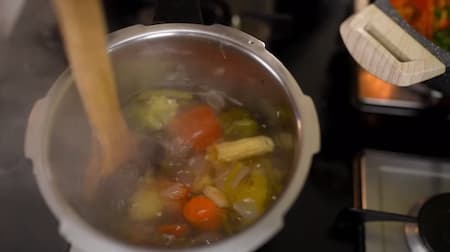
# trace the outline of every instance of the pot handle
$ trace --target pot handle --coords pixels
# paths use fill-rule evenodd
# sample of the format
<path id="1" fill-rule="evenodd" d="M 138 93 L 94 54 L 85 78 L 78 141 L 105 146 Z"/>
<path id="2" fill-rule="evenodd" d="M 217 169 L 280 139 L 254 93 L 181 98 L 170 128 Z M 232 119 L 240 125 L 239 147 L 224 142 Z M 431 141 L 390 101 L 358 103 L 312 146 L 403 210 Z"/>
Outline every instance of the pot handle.
<path id="1" fill-rule="evenodd" d="M 302 111 L 302 115 L 304 118 L 308 118 L 308 120 L 303 120 L 302 123 L 304 128 L 308 130 L 305 134 L 308 138 L 312 140 L 310 149 L 312 154 L 318 153 L 320 149 L 320 131 L 319 122 L 316 110 L 315 111 L 315 106 L 311 98 L 311 97 L 305 95 L 301 101 L 301 106 L 304 110 Z"/>
<path id="2" fill-rule="evenodd" d="M 35 163 L 40 156 L 39 153 L 42 147 L 37 145 L 40 143 L 39 139 L 42 135 L 42 128 L 44 124 L 44 114 L 47 110 L 48 106 L 48 98 L 44 97 L 36 102 L 32 109 L 28 120 L 27 127 L 25 135 L 25 144 L 24 142 L 25 155 L 26 157 L 32 159 Z"/>
<path id="3" fill-rule="evenodd" d="M 411 223 L 415 223 L 417 222 L 417 218 L 412 216 L 406 215 L 387 212 L 375 210 L 363 209 L 354 208 L 344 209 L 346 215 L 347 214 L 351 215 L 356 219 L 361 222 L 372 222 L 389 221 Z"/>
<path id="4" fill-rule="evenodd" d="M 446 68 L 444 64 L 432 54 L 381 10 L 373 4 L 365 8 L 360 12 L 348 18 L 341 24 L 340 33 L 345 45 L 352 56 L 362 67 L 379 78 L 390 83 L 400 86 L 407 86 L 427 80 L 440 75 L 444 73 Z"/>

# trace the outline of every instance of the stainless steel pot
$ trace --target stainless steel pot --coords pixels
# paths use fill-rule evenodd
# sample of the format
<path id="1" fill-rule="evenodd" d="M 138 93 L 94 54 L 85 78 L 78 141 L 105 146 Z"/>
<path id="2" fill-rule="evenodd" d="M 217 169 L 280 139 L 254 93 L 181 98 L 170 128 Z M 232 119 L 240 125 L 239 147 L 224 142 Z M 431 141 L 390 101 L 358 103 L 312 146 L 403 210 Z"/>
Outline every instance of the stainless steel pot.
<path id="1" fill-rule="evenodd" d="M 165 24 L 149 26 L 133 26 L 111 34 L 110 41 L 110 53 L 115 69 L 119 93 L 122 100 L 139 90 L 156 86 L 173 87 L 199 87 L 212 88 L 224 91 L 247 104 L 269 105 L 274 104 L 284 104 L 290 108 L 294 118 L 293 125 L 296 147 L 289 173 L 289 181 L 277 202 L 254 224 L 240 233 L 209 246 L 186 250 L 204 251 L 208 250 L 221 251 L 247 251 L 256 249 L 276 233 L 282 226 L 284 215 L 300 193 L 308 173 L 312 157 L 319 149 L 319 128 L 316 113 L 311 99 L 303 94 L 295 80 L 282 64 L 264 48 L 264 44 L 251 36 L 234 29 L 218 25 L 209 26 L 188 24 Z M 76 248 L 85 252 L 98 251 L 155 251 L 147 248 L 136 247 L 114 238 L 105 230 L 95 225 L 87 217 L 89 209 L 82 202 L 83 166 L 88 158 L 90 131 L 80 100 L 69 71 L 65 71 L 55 83 L 46 96 L 36 103 L 31 113 L 26 134 L 25 153 L 32 161 L 39 188 L 51 210 L 58 219 L 61 234 Z"/>
<path id="2" fill-rule="evenodd" d="M 343 41 L 353 58 L 365 69 L 379 78 L 392 84 L 400 86 L 409 86 L 418 83 L 423 82 L 434 89 L 442 91 L 445 95 L 450 95 L 450 78 L 448 69 L 450 66 L 450 53 L 442 49 L 420 34 L 405 21 L 392 6 L 390 0 L 378 0 L 346 19 L 342 24 L 340 30 Z"/>

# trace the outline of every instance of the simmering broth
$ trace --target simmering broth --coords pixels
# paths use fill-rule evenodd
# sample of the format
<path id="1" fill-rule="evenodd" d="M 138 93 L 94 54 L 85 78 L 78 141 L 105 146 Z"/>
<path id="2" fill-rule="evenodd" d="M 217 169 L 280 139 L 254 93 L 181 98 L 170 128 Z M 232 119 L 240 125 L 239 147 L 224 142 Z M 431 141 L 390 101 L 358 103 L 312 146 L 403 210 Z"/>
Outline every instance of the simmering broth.
<path id="1" fill-rule="evenodd" d="M 248 105 L 217 90 L 148 89 L 134 95 L 124 103 L 124 112 L 130 126 L 141 139 L 141 160 L 137 163 L 131 163 L 103 182 L 88 217 L 92 222 L 117 238 L 137 245 L 157 247 L 182 247 L 211 244 L 241 231 L 259 219 L 279 196 L 287 179 L 287 173 L 293 162 L 295 131 L 293 131 L 293 119 L 289 108 L 263 103 Z"/>

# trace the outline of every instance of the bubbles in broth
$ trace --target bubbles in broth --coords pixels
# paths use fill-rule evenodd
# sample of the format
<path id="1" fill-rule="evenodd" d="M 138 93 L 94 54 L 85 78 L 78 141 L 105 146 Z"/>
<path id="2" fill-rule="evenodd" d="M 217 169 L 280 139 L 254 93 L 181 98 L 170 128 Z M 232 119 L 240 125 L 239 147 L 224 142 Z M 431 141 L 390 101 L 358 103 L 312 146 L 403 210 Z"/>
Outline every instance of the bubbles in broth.
<path id="1" fill-rule="evenodd" d="M 140 162 L 121 169 L 101 184 L 96 201 L 94 219 L 97 225 L 117 238 L 136 245 L 158 247 L 184 247 L 210 244 L 235 234 L 249 226 L 265 213 L 281 192 L 289 169 L 292 165 L 295 137 L 293 129 L 293 119 L 289 108 L 281 106 L 261 106 L 259 110 L 251 109 L 236 99 L 229 97 L 218 91 L 201 91 L 197 92 L 171 89 L 149 89 L 133 96 L 124 104 L 124 113 L 130 126 L 140 138 L 144 157 Z"/>

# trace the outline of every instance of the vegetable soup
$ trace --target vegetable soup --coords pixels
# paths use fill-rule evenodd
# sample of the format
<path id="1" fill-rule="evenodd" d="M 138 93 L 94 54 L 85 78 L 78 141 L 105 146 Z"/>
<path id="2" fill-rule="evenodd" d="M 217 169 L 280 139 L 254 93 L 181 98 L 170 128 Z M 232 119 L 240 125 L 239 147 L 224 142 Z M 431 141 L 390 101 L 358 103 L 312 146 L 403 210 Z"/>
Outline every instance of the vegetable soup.
<path id="1" fill-rule="evenodd" d="M 150 89 L 135 94 L 124 104 L 124 112 L 130 126 L 141 139 L 143 152 L 147 154 L 146 162 L 138 164 L 139 170 L 131 167 L 123 169 L 102 184 L 98 197 L 98 222 L 108 230 L 112 230 L 117 238 L 137 245 L 159 247 L 181 247 L 207 245 L 225 238 L 239 232 L 258 220 L 268 209 L 280 194 L 287 179 L 287 173 L 291 166 L 296 136 L 292 127 L 294 120 L 290 110 L 284 106 L 264 108 L 258 111 L 250 108 L 238 100 L 219 91 L 194 91 L 167 89 Z"/>

